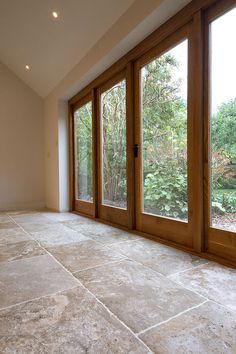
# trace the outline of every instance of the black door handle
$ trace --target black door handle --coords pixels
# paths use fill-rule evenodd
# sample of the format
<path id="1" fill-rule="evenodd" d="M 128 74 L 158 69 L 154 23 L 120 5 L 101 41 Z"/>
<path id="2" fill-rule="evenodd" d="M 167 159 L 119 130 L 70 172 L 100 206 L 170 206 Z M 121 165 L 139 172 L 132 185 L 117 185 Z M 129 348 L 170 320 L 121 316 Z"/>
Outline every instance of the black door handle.
<path id="1" fill-rule="evenodd" d="M 138 144 L 134 144 L 133 149 L 134 154 L 134 158 L 137 158 L 138 156 L 138 147 L 139 149 Z"/>

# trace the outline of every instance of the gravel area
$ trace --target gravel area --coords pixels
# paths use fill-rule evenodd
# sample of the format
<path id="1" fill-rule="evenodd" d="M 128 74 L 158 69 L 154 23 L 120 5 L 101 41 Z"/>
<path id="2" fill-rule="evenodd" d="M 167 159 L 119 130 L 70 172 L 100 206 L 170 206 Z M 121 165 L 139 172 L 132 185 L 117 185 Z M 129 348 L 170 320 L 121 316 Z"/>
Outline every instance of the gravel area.
<path id="1" fill-rule="evenodd" d="M 236 232 L 236 213 L 232 214 L 231 214 L 219 216 L 213 216 L 212 221 L 212 226 L 220 229 L 224 229 L 224 230 Z"/>

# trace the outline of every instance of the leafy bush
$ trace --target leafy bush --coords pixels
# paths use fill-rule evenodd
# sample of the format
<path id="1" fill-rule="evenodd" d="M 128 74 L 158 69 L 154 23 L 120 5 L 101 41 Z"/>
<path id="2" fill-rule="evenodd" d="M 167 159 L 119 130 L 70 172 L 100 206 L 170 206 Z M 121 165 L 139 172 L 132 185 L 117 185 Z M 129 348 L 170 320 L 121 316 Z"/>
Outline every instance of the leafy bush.
<path id="1" fill-rule="evenodd" d="M 220 191 L 213 191 L 212 196 L 212 205 L 213 209 L 216 214 L 235 213 L 236 213 L 236 193 L 224 193 L 223 190 L 221 194 Z"/>
<path id="2" fill-rule="evenodd" d="M 230 160 L 226 157 L 224 156 L 224 152 L 221 148 L 221 150 L 213 152 L 212 153 L 212 188 L 215 189 L 227 188 L 227 187 L 230 183 L 231 179 L 233 176 L 233 172 L 231 171 L 230 164 Z"/>
<path id="3" fill-rule="evenodd" d="M 222 103 L 218 108 L 216 114 L 213 115 L 212 120 L 212 127 L 211 131 L 212 141 L 212 145 L 213 151 L 220 151 L 223 156 L 227 157 L 231 160 L 236 159 L 236 98 Z"/>
<path id="4" fill-rule="evenodd" d="M 163 162 L 153 167 L 154 173 L 148 173 L 145 178 L 144 185 L 144 199 L 145 211 L 155 214 L 178 218 L 185 219 L 187 218 L 187 173 L 186 169 L 178 165 L 177 166 L 177 162 L 169 161 Z"/>

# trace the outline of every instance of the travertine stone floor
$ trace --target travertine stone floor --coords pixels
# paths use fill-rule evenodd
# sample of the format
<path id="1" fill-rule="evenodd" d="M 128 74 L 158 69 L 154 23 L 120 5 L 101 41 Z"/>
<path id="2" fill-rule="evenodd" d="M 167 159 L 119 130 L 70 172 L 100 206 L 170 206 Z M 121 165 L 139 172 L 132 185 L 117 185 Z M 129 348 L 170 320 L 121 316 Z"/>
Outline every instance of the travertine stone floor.
<path id="1" fill-rule="evenodd" d="M 236 354 L 236 271 L 123 231 L 70 213 L 55 213 L 47 211 L 19 211 L 0 213 L 0 353 L 59 353 L 78 353 L 111 354 L 115 353 L 202 354 Z"/>

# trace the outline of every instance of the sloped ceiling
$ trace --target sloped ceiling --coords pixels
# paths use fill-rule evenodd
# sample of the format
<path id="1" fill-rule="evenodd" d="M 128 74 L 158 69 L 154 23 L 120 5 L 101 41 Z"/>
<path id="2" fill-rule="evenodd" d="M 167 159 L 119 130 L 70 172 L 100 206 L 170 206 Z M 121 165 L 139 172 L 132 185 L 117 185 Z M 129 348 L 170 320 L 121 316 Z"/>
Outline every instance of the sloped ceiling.
<path id="1" fill-rule="evenodd" d="M 7 66 L 19 77 L 41 96 L 46 97 L 51 91 L 62 79 L 85 55 L 89 50 L 134 2 L 136 0 L 0 0 L 0 61 Z M 60 14 L 57 20 L 53 19 L 52 15 L 52 11 L 56 11 Z M 29 65 L 30 70 L 26 70 L 25 65 Z"/>

